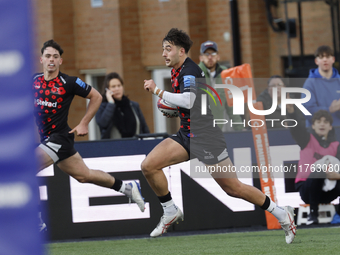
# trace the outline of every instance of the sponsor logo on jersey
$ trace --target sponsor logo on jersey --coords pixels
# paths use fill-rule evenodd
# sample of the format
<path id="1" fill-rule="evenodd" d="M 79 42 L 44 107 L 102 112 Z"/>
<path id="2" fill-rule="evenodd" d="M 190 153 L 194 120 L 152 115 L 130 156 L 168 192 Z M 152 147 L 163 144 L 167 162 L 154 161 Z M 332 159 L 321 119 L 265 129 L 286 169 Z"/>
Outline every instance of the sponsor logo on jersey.
<path id="1" fill-rule="evenodd" d="M 82 79 L 77 78 L 76 83 L 80 86 L 85 89 L 86 87 L 86 83 L 81 80 Z"/>
<path id="2" fill-rule="evenodd" d="M 43 101 L 39 99 L 36 99 L 36 104 L 39 105 L 50 107 L 57 108 L 57 104 L 59 103 L 55 102 L 51 103 L 53 102 Z"/>
<path id="3" fill-rule="evenodd" d="M 189 75 L 187 75 L 183 77 L 184 81 L 184 86 L 185 88 L 190 87 L 195 87 L 195 76 Z"/>

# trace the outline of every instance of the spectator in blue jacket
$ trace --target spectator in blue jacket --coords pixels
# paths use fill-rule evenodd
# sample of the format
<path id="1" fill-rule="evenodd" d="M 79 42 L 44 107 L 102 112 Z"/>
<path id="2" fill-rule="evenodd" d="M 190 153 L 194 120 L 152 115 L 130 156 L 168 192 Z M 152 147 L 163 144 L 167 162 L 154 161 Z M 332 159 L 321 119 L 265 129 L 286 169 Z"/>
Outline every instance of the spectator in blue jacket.
<path id="1" fill-rule="evenodd" d="M 319 46 L 315 53 L 315 62 L 318 68 L 310 70 L 309 76 L 305 83 L 303 87 L 311 92 L 311 99 L 306 103 L 304 105 L 306 108 L 312 115 L 316 112 L 320 110 L 325 110 L 331 113 L 334 121 L 332 126 L 340 126 L 340 76 L 337 69 L 332 66 L 335 61 L 334 52 L 329 46 Z M 311 126 L 311 120 L 312 116 L 306 116 L 306 125 L 307 127 Z"/>
<path id="2" fill-rule="evenodd" d="M 100 128 L 101 136 L 102 139 L 113 139 L 129 137 L 144 133 L 150 133 L 144 117 L 138 103 L 130 100 L 127 96 L 124 95 L 123 79 L 117 73 L 113 72 L 106 75 L 104 82 L 103 92 L 102 93 L 103 101 L 96 115 L 96 121 Z"/>

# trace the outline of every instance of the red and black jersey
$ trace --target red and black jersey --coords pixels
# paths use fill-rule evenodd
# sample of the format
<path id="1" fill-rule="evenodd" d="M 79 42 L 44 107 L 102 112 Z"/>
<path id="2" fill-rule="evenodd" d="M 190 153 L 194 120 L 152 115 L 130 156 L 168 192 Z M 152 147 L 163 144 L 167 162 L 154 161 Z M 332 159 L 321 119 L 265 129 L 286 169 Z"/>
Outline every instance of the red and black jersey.
<path id="1" fill-rule="evenodd" d="M 207 114 L 203 115 L 201 113 L 201 95 L 203 90 L 199 89 L 200 85 L 205 83 L 204 73 L 197 64 L 187 57 L 182 66 L 176 70 L 172 69 L 171 74 L 172 92 L 177 93 L 192 92 L 196 94 L 196 98 L 192 108 L 189 109 L 178 107 L 179 113 L 179 117 L 181 118 L 180 129 L 185 132 L 188 137 L 191 137 L 199 135 L 196 133 L 202 133 L 203 130 L 211 128 L 213 124 L 213 115 L 208 107 Z"/>
<path id="2" fill-rule="evenodd" d="M 48 136 L 53 133 L 58 133 L 67 132 L 71 130 L 67 122 L 69 109 L 75 94 L 85 98 L 91 92 L 91 87 L 80 79 L 76 77 L 69 76 L 60 72 L 59 72 L 58 76 L 52 80 L 46 81 L 43 74 L 38 74 L 33 77 L 33 84 L 35 113 L 36 121 L 41 139 Z"/>

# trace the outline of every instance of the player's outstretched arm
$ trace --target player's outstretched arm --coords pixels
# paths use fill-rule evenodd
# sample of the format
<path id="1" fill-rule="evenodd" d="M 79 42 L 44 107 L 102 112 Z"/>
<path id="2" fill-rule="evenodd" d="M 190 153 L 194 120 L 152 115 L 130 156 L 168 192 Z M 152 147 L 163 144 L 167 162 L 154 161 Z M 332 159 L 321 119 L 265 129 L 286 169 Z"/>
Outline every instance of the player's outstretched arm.
<path id="1" fill-rule="evenodd" d="M 70 131 L 70 133 L 74 133 L 75 131 L 78 136 L 83 136 L 88 134 L 88 125 L 93 117 L 94 117 L 96 113 L 99 108 L 102 101 L 102 97 L 100 93 L 95 89 L 92 87 L 90 92 L 86 98 L 90 99 L 90 101 L 88 105 L 87 110 L 84 116 L 80 122 L 75 128 Z"/>

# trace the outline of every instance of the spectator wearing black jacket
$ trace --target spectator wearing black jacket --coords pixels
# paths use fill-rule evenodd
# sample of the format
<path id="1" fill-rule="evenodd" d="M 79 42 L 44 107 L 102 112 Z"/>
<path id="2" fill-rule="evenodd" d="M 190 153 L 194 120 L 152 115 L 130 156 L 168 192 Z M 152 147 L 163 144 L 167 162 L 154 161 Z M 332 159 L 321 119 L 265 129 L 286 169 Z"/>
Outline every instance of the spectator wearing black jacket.
<path id="1" fill-rule="evenodd" d="M 131 137 L 139 134 L 148 133 L 150 132 L 138 103 L 130 100 L 127 96 L 124 95 L 124 86 L 123 79 L 117 73 L 113 72 L 106 75 L 102 92 L 103 100 L 96 115 L 96 121 L 100 129 L 102 139 L 113 139 Z"/>

